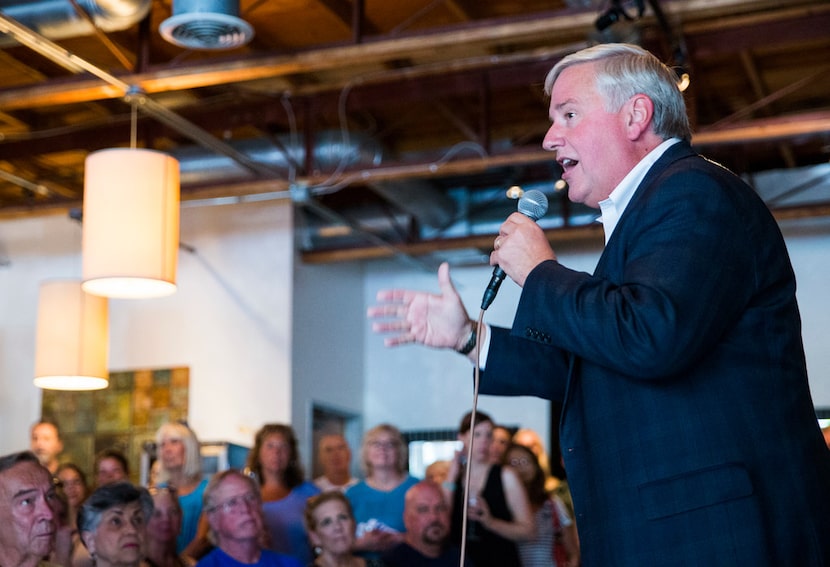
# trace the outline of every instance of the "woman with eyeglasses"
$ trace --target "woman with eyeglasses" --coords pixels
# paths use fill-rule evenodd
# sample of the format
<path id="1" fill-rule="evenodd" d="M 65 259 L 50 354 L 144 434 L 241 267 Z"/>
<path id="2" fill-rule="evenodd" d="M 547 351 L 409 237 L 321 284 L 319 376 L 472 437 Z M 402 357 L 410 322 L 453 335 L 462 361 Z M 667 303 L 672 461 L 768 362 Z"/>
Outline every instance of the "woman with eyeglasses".
<path id="1" fill-rule="evenodd" d="M 189 567 L 195 564 L 193 560 L 177 553 L 176 548 L 176 541 L 180 531 L 182 522 L 182 512 L 176 489 L 172 487 L 153 487 L 148 490 L 152 497 L 154 506 L 152 514 L 147 523 L 147 544 L 145 560 L 149 567 Z"/>
<path id="2" fill-rule="evenodd" d="M 549 494 L 546 488 L 546 475 L 535 454 L 531 448 L 512 442 L 505 453 L 505 464 L 515 470 L 527 490 L 528 496 L 534 516 L 536 528 L 535 536 L 530 540 L 518 542 L 518 546 L 523 567 L 574 567 L 579 565 L 579 545 L 575 526 L 563 502 L 556 496 Z"/>
<path id="3" fill-rule="evenodd" d="M 310 481 L 306 481 L 300 459 L 296 437 L 292 428 L 288 425 L 272 423 L 264 425 L 255 435 L 254 445 L 248 455 L 247 470 L 259 482 L 265 524 L 268 535 L 268 549 L 297 557 L 304 565 L 311 561 L 312 555 L 303 521 L 303 514 L 308 498 L 320 492 L 319 488 Z"/>
<path id="4" fill-rule="evenodd" d="M 144 556 L 146 537 L 146 523 L 152 513 L 153 501 L 146 489 L 135 486 L 127 482 L 119 482 L 97 488 L 82 504 L 77 519 L 81 539 L 92 557 L 95 567 L 140 567 Z"/>
<path id="5" fill-rule="evenodd" d="M 380 424 L 369 430 L 364 437 L 361 452 L 362 462 L 365 473 L 365 479 L 348 489 L 345 494 L 352 506 L 357 524 L 357 539 L 355 548 L 367 557 L 378 558 L 383 553 L 403 541 L 405 533 L 403 518 L 406 491 L 419 480 L 408 474 L 408 450 L 398 429 L 390 424 Z"/>

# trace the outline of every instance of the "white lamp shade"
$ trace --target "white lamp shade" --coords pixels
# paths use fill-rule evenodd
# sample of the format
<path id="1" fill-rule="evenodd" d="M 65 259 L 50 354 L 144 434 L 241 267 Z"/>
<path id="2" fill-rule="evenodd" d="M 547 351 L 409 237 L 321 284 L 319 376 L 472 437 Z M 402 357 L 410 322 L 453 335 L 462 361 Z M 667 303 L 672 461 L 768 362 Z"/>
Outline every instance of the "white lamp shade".
<path id="1" fill-rule="evenodd" d="M 41 283 L 37 322 L 35 370 L 34 384 L 40 388 L 64 390 L 93 390 L 106 388 L 108 384 L 108 302 L 106 298 L 90 295 L 84 292 L 79 280 L 59 280 Z"/>
<path id="2" fill-rule="evenodd" d="M 176 272 L 179 236 L 179 162 L 166 154 L 152 150 L 117 148 L 93 152 L 86 158 L 83 212 L 82 258 L 83 289 L 90 294 L 121 298 L 142 298 L 168 295 L 176 291 Z"/>

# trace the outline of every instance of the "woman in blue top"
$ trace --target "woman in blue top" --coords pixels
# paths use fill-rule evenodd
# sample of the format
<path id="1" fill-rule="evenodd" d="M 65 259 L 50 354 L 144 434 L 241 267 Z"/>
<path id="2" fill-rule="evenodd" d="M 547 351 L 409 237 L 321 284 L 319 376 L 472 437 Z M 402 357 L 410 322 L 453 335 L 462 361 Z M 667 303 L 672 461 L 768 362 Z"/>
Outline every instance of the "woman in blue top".
<path id="1" fill-rule="evenodd" d="M 320 489 L 311 482 L 304 480 L 304 473 L 300 461 L 295 433 L 290 426 L 281 424 L 266 424 L 256 433 L 254 446 L 248 454 L 247 471 L 259 481 L 266 529 L 269 535 L 268 547 L 272 550 L 296 557 L 304 565 L 309 563 L 313 558 L 303 522 L 303 515 L 308 498 L 319 493 Z"/>
<path id="2" fill-rule="evenodd" d="M 376 557 L 404 540 L 405 531 L 403 519 L 405 492 L 419 480 L 407 473 L 408 451 L 400 432 L 396 427 L 388 424 L 380 424 L 371 429 L 365 434 L 361 454 L 366 478 L 346 491 L 346 495 L 352 505 L 357 525 L 357 538 L 355 549 L 364 552 L 367 557 Z"/>
<path id="3" fill-rule="evenodd" d="M 207 528 L 206 520 L 202 519 L 202 502 L 207 480 L 203 478 L 201 463 L 200 445 L 197 436 L 187 425 L 177 422 L 171 422 L 162 425 L 158 430 L 156 436 L 158 459 L 160 464 L 157 482 L 159 486 L 170 486 L 176 489 L 182 511 L 182 526 L 176 544 L 178 553 L 197 559 L 211 548 L 206 536 Z M 201 520 L 203 527 L 198 529 Z"/>

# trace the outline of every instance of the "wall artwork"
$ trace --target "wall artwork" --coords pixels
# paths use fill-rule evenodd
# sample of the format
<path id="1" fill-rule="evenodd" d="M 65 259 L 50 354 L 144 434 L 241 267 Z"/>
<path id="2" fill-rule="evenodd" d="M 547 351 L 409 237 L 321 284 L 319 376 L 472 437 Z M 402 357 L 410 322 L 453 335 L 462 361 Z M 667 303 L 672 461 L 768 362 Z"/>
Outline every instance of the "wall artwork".
<path id="1" fill-rule="evenodd" d="M 109 387 L 102 390 L 82 392 L 42 390 L 42 416 L 59 426 L 64 444 L 61 462 L 73 462 L 87 474 L 89 483 L 93 483 L 93 468 L 95 455 L 103 449 L 114 448 L 127 455 L 130 465 L 131 481 L 138 482 L 143 443 L 154 440 L 156 430 L 167 421 L 187 421 L 188 411 L 189 367 L 167 369 L 122 371 L 109 373 Z"/>

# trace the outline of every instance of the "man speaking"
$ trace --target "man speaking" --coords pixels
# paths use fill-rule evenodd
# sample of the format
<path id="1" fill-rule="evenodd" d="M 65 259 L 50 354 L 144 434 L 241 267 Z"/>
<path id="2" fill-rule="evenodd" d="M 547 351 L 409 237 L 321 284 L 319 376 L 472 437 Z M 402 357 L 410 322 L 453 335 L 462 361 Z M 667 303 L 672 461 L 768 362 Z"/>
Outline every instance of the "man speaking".
<path id="1" fill-rule="evenodd" d="M 478 347 L 486 353 L 480 391 L 487 394 L 532 395 L 563 402 L 560 437 L 585 566 L 740 565 L 830 566 L 830 456 L 819 431 L 808 386 L 794 276 L 783 238 L 765 203 L 739 177 L 694 153 L 685 105 L 672 71 L 638 46 L 606 43 L 569 55 L 555 65 L 546 78 L 551 124 L 542 145 L 555 153 L 572 200 L 601 210 L 606 246 L 592 275 L 560 265 L 543 231 L 525 215 L 513 213 L 501 227 L 490 259 L 523 289 L 512 329 L 486 328 L 473 335 L 473 324 L 450 280 L 446 263 L 438 271 L 440 294 L 401 290 L 382 290 L 370 312 L 376 332 L 390 333 L 386 345 L 414 343 L 459 350 L 474 360 Z"/>

